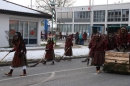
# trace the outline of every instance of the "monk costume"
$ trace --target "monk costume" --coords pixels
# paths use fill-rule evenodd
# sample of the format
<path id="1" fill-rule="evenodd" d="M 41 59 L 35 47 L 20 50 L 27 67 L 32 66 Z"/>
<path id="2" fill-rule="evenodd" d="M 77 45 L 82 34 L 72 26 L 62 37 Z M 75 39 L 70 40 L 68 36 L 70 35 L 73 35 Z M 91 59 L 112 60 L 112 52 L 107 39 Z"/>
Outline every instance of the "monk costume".
<path id="1" fill-rule="evenodd" d="M 114 49 L 118 50 L 116 40 L 116 36 L 114 34 L 110 33 L 107 37 L 106 43 L 107 47 L 107 50 L 114 50 Z"/>
<path id="2" fill-rule="evenodd" d="M 54 42 L 52 38 L 49 38 L 47 42 L 45 52 L 46 50 L 45 58 L 43 63 L 45 66 L 47 61 L 52 61 L 51 65 L 54 65 L 55 56 L 54 51 L 54 47 L 53 49 L 54 43 Z"/>
<path id="3" fill-rule="evenodd" d="M 98 74 L 102 72 L 100 70 L 100 66 L 102 66 L 104 64 L 105 58 L 106 42 L 104 40 L 103 36 L 101 34 L 97 33 L 97 35 L 96 33 L 93 39 L 92 39 L 89 46 L 91 46 L 91 49 L 89 53 L 89 57 L 92 57 L 92 64 L 96 66 L 96 70 Z"/>
<path id="4" fill-rule="evenodd" d="M 66 39 L 65 46 L 65 50 L 64 48 L 65 52 L 63 59 L 65 59 L 63 60 L 68 59 L 70 62 L 72 55 L 73 57 L 72 48 L 73 44 L 72 41 L 71 36 L 68 36 Z M 64 57 L 68 56 L 67 57 L 67 58 Z"/>
<path id="5" fill-rule="evenodd" d="M 10 67 L 10 72 L 4 74 L 6 75 L 9 76 L 12 76 L 13 71 L 15 67 L 21 67 L 22 65 L 23 69 L 23 73 L 19 76 L 26 76 L 27 75 L 26 72 L 27 61 L 26 56 L 27 51 L 26 50 L 25 43 L 22 37 L 20 32 L 16 32 L 14 36 L 13 35 L 13 39 L 12 43 L 14 46 L 14 48 L 8 52 L 12 52 L 15 51 L 11 66 Z"/>
<path id="6" fill-rule="evenodd" d="M 129 46 L 130 42 L 129 39 L 130 41 L 130 36 L 127 31 L 126 28 L 127 27 L 122 26 L 119 30 L 118 32 L 117 41 L 118 50 L 121 52 L 123 52 L 127 51 L 128 53 L 129 50 Z"/>

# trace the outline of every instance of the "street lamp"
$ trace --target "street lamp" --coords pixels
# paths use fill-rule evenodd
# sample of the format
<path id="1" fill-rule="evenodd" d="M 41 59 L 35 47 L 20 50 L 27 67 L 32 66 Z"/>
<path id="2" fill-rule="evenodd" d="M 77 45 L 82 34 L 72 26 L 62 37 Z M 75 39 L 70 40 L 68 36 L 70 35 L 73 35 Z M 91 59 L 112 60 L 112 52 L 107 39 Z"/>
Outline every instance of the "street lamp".
<path id="1" fill-rule="evenodd" d="M 55 0 L 51 1 L 50 6 L 51 4 L 52 16 L 52 24 L 51 35 L 53 31 L 53 20 L 55 16 L 55 5 L 58 5 L 53 1 Z"/>

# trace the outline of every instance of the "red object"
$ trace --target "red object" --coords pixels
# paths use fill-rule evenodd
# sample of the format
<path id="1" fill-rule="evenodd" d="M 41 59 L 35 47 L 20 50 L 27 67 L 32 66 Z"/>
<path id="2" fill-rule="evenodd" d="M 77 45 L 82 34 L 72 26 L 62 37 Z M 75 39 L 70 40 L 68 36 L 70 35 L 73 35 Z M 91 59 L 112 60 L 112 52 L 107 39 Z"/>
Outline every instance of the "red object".
<path id="1" fill-rule="evenodd" d="M 16 31 L 12 29 L 11 31 L 10 29 L 10 34 L 14 35 Z"/>
<path id="2" fill-rule="evenodd" d="M 34 35 L 35 33 L 32 29 L 30 32 L 31 35 Z"/>

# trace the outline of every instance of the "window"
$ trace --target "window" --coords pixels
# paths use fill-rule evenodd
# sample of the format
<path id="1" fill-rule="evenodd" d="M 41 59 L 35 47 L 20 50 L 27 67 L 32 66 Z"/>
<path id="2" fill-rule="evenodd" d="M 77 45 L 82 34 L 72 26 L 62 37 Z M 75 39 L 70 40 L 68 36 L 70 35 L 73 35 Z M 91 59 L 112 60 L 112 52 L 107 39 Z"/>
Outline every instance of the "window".
<path id="1" fill-rule="evenodd" d="M 67 19 L 67 12 L 62 12 L 62 19 Z"/>
<path id="2" fill-rule="evenodd" d="M 73 12 L 58 12 L 57 15 L 57 19 L 72 19 L 73 17 Z M 76 16 L 76 15 L 75 14 L 75 16 Z"/>
<path id="3" fill-rule="evenodd" d="M 117 22 L 121 20 L 120 18 L 121 16 L 121 10 L 119 9 L 115 9 L 117 10 L 108 10 L 108 14 L 107 21 L 110 22 Z"/>
<path id="4" fill-rule="evenodd" d="M 58 24 L 59 28 L 61 32 L 72 32 L 72 25 L 70 24 Z"/>
<path id="5" fill-rule="evenodd" d="M 82 12 L 80 12 L 80 18 L 84 18 L 82 16 Z"/>
<path id="6" fill-rule="evenodd" d="M 62 14 L 63 13 L 59 12 L 57 14 L 57 19 L 61 19 L 62 18 Z"/>
<path id="7" fill-rule="evenodd" d="M 94 17 L 93 21 L 96 22 L 104 22 L 105 20 L 105 11 L 94 11 Z"/>
<path id="8" fill-rule="evenodd" d="M 11 20 L 9 22 L 9 26 L 10 30 L 9 33 L 10 33 L 9 36 L 11 40 L 12 38 L 16 31 L 17 32 L 18 31 L 19 23 L 19 21 L 15 20 Z"/>
<path id="9" fill-rule="evenodd" d="M 129 21 L 129 9 L 123 9 L 122 12 L 122 21 Z"/>
<path id="10" fill-rule="evenodd" d="M 30 22 L 29 25 L 29 32 L 30 30 L 29 34 L 30 32 L 29 37 L 32 38 L 37 38 L 37 23 L 35 22 Z"/>
<path id="11" fill-rule="evenodd" d="M 85 32 L 89 33 L 90 29 L 90 25 L 86 24 L 75 24 L 74 27 L 74 32 L 83 32 L 81 33 Z"/>
<path id="12" fill-rule="evenodd" d="M 74 12 L 74 18 L 77 19 L 90 19 L 90 12 L 88 11 L 84 11 L 82 12 Z"/>
<path id="13" fill-rule="evenodd" d="M 72 20 L 73 16 L 73 13 L 72 12 L 68 12 L 68 19 L 71 18 Z"/>
<path id="14" fill-rule="evenodd" d="M 82 12 L 82 17 L 85 18 L 85 12 Z"/>

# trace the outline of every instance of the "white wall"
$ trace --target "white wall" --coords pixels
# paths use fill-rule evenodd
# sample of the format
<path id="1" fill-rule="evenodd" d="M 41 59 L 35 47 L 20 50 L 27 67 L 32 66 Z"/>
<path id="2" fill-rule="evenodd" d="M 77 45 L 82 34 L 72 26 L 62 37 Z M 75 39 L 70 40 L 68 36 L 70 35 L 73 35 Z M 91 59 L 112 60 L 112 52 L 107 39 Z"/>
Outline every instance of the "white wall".
<path id="1" fill-rule="evenodd" d="M 37 45 L 41 45 L 40 44 L 41 39 L 40 41 L 41 35 L 41 28 L 42 30 L 43 26 L 41 26 L 41 22 L 44 20 L 42 18 L 38 18 L 26 17 L 18 16 L 8 15 L 0 14 L 0 41 L 1 39 L 0 43 L 0 47 L 8 47 L 9 45 L 9 44 L 5 36 L 6 36 L 6 35 L 5 31 L 9 31 L 9 20 L 14 20 L 25 21 L 38 22 L 37 38 Z"/>
<path id="2" fill-rule="evenodd" d="M 0 47 L 8 47 L 9 45 L 9 44 L 5 36 L 6 36 L 6 35 L 5 31 L 9 31 L 9 17 L 4 15 L 1 15 L 0 13 Z"/>

